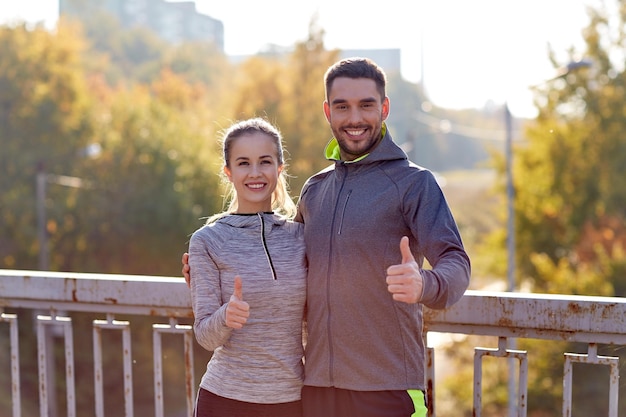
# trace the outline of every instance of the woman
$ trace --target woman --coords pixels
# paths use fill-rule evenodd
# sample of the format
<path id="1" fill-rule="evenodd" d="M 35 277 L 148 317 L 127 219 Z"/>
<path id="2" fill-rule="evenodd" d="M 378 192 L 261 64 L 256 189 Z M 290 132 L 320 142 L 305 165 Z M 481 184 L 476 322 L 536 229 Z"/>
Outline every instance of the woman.
<path id="1" fill-rule="evenodd" d="M 288 194 L 281 134 L 273 125 L 259 117 L 236 123 L 226 130 L 223 140 L 224 173 L 229 182 L 230 205 L 227 211 L 213 216 L 190 237 L 189 262 L 191 269 L 191 288 L 195 336 L 200 345 L 213 353 L 200 383 L 195 412 L 196 417 L 270 417 L 301 417 L 300 396 L 303 378 L 302 324 L 306 291 L 306 264 L 302 225 L 289 220 L 295 213 L 295 205 Z"/>

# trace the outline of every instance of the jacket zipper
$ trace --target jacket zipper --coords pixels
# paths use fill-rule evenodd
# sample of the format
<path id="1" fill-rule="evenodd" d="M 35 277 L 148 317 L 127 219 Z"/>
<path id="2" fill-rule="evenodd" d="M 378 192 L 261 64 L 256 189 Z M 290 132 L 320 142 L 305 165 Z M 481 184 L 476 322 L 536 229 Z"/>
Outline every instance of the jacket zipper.
<path id="1" fill-rule="evenodd" d="M 342 231 L 343 221 L 344 219 L 347 206 L 352 190 L 349 190 L 346 196 L 346 197 L 340 216 L 340 221 L 338 231 L 338 233 L 336 234 L 340 235 Z"/>
<path id="2" fill-rule="evenodd" d="M 331 330 L 331 322 L 332 312 L 330 306 L 330 290 L 331 284 L 330 275 L 327 275 L 327 281 L 326 285 L 327 293 L 326 295 L 327 299 L 327 308 L 328 312 L 327 321 L 327 331 L 329 355 L 328 367 L 329 369 L 329 379 L 331 384 L 334 384 L 334 374 L 333 370 L 334 366 L 334 357 L 333 340 Z M 340 213 L 339 224 L 337 234 L 340 235 L 343 223 L 343 220 L 347 204 L 351 191 L 351 189 L 347 194 L 345 202 Z M 338 195 L 342 195 L 341 194 L 345 185 L 345 181 L 346 175 L 344 174 Z M 333 239 L 331 234 L 331 236 L 329 248 L 329 253 L 333 254 Z M 334 227 L 335 221 L 333 217 L 332 224 Z M 329 258 L 329 263 L 332 264 L 333 260 Z M 335 210 L 333 215 L 333 216 L 337 215 Z"/>
<path id="3" fill-rule="evenodd" d="M 265 235 L 265 222 L 262 213 L 257 213 L 261 223 L 261 235 L 262 245 L 271 270 L 273 280 L 277 280 L 277 276 L 269 251 Z"/>

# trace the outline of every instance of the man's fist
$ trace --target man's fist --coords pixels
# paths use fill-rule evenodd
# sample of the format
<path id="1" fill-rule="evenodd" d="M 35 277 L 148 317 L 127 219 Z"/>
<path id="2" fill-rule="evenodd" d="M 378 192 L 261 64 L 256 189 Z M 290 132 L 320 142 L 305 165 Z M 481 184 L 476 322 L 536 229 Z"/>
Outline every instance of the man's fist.
<path id="1" fill-rule="evenodd" d="M 418 265 L 410 250 L 408 237 L 404 236 L 400 242 L 400 250 L 402 257 L 401 264 L 393 265 L 387 269 L 387 273 L 386 282 L 388 286 L 388 290 L 392 295 L 394 300 L 407 303 L 416 303 L 420 301 L 423 293 L 423 278 Z"/>

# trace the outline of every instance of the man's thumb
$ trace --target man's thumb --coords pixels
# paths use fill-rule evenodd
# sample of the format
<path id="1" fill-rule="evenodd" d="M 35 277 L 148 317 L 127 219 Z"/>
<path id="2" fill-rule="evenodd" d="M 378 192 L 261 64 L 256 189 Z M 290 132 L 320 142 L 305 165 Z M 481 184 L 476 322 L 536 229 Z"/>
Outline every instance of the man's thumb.
<path id="1" fill-rule="evenodd" d="M 242 282 L 241 277 L 237 275 L 234 279 L 234 289 L 233 296 L 237 298 L 239 301 L 243 301 L 242 286 Z"/>
<path id="2" fill-rule="evenodd" d="M 416 261 L 412 254 L 410 248 L 409 243 L 409 239 L 406 235 L 401 238 L 400 245 L 400 249 L 402 257 L 402 262 L 403 264 Z"/>

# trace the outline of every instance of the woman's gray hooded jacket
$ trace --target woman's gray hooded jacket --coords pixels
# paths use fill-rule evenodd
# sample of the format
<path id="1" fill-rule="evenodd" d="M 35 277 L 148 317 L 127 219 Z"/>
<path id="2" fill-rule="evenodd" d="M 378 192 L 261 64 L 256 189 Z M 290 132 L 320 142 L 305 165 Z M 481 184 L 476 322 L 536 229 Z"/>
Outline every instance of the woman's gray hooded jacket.
<path id="1" fill-rule="evenodd" d="M 299 400 L 303 377 L 302 325 L 305 300 L 306 263 L 302 228 L 301 224 L 288 221 L 270 212 L 250 215 L 228 215 L 199 229 L 192 235 L 189 247 L 191 274 L 192 304 L 195 318 L 194 331 L 199 344 L 213 353 L 201 382 L 201 387 L 215 394 L 236 400 L 257 403 L 279 403 Z M 250 316 L 242 329 L 233 329 L 225 325 L 225 309 L 234 289 L 234 278 L 237 274 L 242 278 L 242 299 L 250 305 Z"/>

